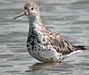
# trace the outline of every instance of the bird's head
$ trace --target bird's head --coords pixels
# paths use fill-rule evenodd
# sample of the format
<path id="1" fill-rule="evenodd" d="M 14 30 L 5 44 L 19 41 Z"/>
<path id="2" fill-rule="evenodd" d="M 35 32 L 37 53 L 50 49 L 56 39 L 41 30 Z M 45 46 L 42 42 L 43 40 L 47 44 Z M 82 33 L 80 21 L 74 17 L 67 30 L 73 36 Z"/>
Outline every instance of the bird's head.
<path id="1" fill-rule="evenodd" d="M 39 15 L 40 15 L 39 10 L 39 6 L 32 0 L 31 0 L 25 4 L 24 7 L 24 11 L 20 14 L 13 19 L 15 19 L 25 15 L 29 17 L 35 17 Z"/>

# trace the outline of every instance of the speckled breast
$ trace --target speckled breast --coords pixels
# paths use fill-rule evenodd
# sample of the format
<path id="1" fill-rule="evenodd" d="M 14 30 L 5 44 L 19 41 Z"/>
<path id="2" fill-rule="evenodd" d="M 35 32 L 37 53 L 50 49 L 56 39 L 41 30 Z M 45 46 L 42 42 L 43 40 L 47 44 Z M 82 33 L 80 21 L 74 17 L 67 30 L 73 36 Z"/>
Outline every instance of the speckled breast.
<path id="1" fill-rule="evenodd" d="M 35 35 L 35 36 L 32 35 L 28 37 L 27 42 L 27 48 L 30 55 L 36 59 L 42 62 L 51 62 L 55 61 L 55 63 L 58 59 L 58 58 L 55 52 L 51 50 L 48 50 L 46 46 L 42 44 L 38 38 L 39 37 Z"/>

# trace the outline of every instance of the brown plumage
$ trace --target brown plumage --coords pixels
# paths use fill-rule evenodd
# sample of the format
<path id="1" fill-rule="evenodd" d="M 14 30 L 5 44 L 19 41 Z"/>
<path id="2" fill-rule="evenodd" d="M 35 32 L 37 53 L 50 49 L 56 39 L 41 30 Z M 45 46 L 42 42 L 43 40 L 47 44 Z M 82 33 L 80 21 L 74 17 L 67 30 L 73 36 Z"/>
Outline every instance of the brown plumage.
<path id="1" fill-rule="evenodd" d="M 41 33 L 45 33 L 44 39 L 48 40 L 47 41 L 46 43 L 49 43 L 46 45 L 52 45 L 54 49 L 58 52 L 63 53 L 61 54 L 66 54 L 70 53 L 74 51 L 81 50 L 86 50 L 85 46 L 80 46 L 82 45 L 75 46 L 73 45 L 64 38 L 63 36 L 52 32 L 46 31 L 44 29 L 41 31 L 45 31 Z M 46 35 L 46 39 L 45 37 Z M 47 38 L 47 36 L 48 36 L 48 37 Z"/>

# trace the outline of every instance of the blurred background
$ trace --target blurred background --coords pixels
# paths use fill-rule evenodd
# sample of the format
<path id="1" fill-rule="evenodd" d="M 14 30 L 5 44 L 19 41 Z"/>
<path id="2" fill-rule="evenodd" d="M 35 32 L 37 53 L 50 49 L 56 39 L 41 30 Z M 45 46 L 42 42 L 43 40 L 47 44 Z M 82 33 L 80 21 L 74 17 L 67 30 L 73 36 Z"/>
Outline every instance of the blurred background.
<path id="1" fill-rule="evenodd" d="M 50 30 L 61 34 L 62 35 L 71 42 L 77 45 L 85 45 L 88 49 L 88 50 L 82 53 L 78 53 L 74 55 L 69 58 L 65 59 L 62 63 L 58 64 L 36 64 L 40 62 L 36 60 L 30 56 L 27 50 L 26 46 L 26 42 L 28 30 L 29 24 L 28 25 L 28 20 L 26 16 L 19 18 L 15 20 L 13 18 L 17 15 L 23 11 L 23 7 L 27 0 L 0 0 L 0 75 L 63 75 L 85 75 L 83 74 L 89 75 L 89 0 L 49 0 L 51 1 L 45 0 L 35 0 L 40 7 L 41 11 L 41 15 L 42 21 L 46 27 L 50 29 Z"/>

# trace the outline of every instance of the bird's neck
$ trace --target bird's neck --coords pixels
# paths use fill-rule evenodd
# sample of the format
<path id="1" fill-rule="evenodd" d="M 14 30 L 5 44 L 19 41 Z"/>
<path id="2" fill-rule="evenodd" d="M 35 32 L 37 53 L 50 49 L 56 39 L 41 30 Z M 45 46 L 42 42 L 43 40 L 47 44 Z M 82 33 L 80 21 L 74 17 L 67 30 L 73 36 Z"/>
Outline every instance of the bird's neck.
<path id="1" fill-rule="evenodd" d="M 29 19 L 29 36 L 33 31 L 37 30 L 40 30 L 43 26 L 42 22 L 40 18 L 40 16 L 31 16 L 33 17 L 28 17 Z"/>

